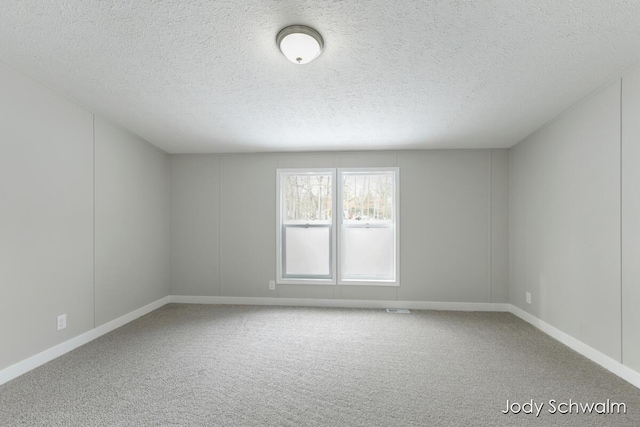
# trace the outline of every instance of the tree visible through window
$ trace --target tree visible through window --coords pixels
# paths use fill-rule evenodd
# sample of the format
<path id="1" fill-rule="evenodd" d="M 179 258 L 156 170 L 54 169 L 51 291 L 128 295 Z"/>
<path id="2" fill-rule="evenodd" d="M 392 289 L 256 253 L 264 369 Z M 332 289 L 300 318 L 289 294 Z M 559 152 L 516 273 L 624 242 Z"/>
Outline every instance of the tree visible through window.
<path id="1" fill-rule="evenodd" d="M 393 189 L 394 181 L 393 173 L 379 173 L 375 174 L 367 173 L 351 173 L 345 172 L 343 175 L 343 197 L 344 217 L 345 221 L 360 221 L 373 222 L 388 221 L 392 220 L 393 208 Z"/>
<path id="2" fill-rule="evenodd" d="M 285 176 L 285 222 L 296 223 L 300 223 L 312 221 L 330 221 L 332 212 L 332 179 L 331 175 L 298 175 L 290 174 Z"/>

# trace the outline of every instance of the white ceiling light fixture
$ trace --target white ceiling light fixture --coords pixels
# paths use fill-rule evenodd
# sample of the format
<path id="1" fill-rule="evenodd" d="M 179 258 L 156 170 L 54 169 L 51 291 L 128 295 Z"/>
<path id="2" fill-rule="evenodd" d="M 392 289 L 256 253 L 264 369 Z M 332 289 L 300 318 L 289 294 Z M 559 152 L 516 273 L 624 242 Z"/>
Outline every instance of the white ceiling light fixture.
<path id="1" fill-rule="evenodd" d="M 276 40 L 278 46 L 285 57 L 295 64 L 305 64 L 310 62 L 320 55 L 324 47 L 324 42 L 322 37 L 319 32 L 312 28 L 301 25 L 293 25 L 283 28 L 278 34 Z"/>

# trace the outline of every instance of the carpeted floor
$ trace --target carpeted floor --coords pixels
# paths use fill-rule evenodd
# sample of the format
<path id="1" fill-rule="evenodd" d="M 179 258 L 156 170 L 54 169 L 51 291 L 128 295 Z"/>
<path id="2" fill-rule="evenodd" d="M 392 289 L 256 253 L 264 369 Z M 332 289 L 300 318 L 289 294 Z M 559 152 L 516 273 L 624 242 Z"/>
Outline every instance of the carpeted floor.
<path id="1" fill-rule="evenodd" d="M 482 313 L 414 311 L 410 314 L 389 314 L 382 310 L 239 306 L 182 305 L 170 304 L 12 381 L 0 387 L 0 426 L 473 426 L 521 425 L 526 426 L 640 426 L 640 390 L 634 387 L 508 313 Z M 627 414 L 575 414 L 549 413 L 551 400 L 568 403 L 570 398 L 575 403 L 625 402 Z M 524 403 L 532 401 L 543 406 L 540 414 L 501 414 L 508 402 Z"/>

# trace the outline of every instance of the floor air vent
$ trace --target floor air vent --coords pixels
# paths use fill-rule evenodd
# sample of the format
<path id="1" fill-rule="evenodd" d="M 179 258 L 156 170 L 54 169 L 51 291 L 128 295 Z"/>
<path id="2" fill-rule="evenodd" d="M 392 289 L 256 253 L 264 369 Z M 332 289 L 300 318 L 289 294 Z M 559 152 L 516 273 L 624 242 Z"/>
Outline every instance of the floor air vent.
<path id="1" fill-rule="evenodd" d="M 411 312 L 407 309 L 398 309 L 392 308 L 391 309 L 387 309 L 385 310 L 389 313 L 398 314 L 408 314 Z"/>

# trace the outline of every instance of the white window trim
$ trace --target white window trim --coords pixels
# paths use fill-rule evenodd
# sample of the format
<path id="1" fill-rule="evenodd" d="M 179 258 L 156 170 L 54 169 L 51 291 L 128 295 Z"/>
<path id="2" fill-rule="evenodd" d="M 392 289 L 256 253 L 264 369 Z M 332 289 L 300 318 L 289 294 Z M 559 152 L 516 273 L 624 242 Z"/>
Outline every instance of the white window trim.
<path id="1" fill-rule="evenodd" d="M 277 196 L 276 235 L 277 233 L 276 246 L 276 261 L 277 265 L 276 284 L 315 285 L 335 285 L 337 272 L 336 265 L 336 245 L 337 237 L 335 216 L 336 196 L 336 181 L 337 177 L 335 168 L 306 168 L 284 169 L 277 168 L 276 172 L 277 180 L 276 179 Z M 331 255 L 330 259 L 331 265 L 331 279 L 312 279 L 290 278 L 283 277 L 282 264 L 282 226 L 283 202 L 281 182 L 282 175 L 291 174 L 296 174 L 301 175 L 310 174 L 327 173 L 331 174 L 332 186 L 332 214 L 331 237 Z"/>
<path id="2" fill-rule="evenodd" d="M 371 167 L 369 168 L 298 168 L 276 169 L 277 206 L 276 225 L 276 283 L 280 285 L 288 284 L 295 285 L 320 285 L 367 286 L 400 287 L 400 184 L 400 172 L 398 167 Z M 343 209 L 341 172 L 376 172 L 393 171 L 395 175 L 394 210 L 395 236 L 395 280 L 381 280 L 373 281 L 369 279 L 364 280 L 352 279 L 344 280 L 340 277 L 341 269 L 341 253 L 339 257 L 337 249 L 342 245 L 342 233 L 337 232 L 342 226 L 342 215 Z M 330 173 L 332 178 L 332 204 L 335 208 L 332 213 L 331 243 L 331 271 L 332 279 L 316 279 L 284 278 L 282 272 L 282 228 L 283 201 L 281 183 L 281 176 L 289 173 L 300 174 Z"/>
<path id="3" fill-rule="evenodd" d="M 400 176 L 398 167 L 367 167 L 363 168 L 337 168 L 337 183 L 336 196 L 341 195 L 338 199 L 338 212 L 341 214 L 336 217 L 336 229 L 342 230 L 343 224 L 343 186 L 342 173 L 375 172 L 394 172 L 394 181 L 395 187 L 393 203 L 394 207 L 394 216 L 393 220 L 395 228 L 395 280 L 384 280 L 358 279 L 343 279 L 341 275 L 342 241 L 342 232 L 338 233 L 338 248 L 340 248 L 340 253 L 336 260 L 336 264 L 338 276 L 338 284 L 349 286 L 374 286 L 397 287 L 400 285 L 400 270 L 399 266 L 400 258 L 400 235 L 399 220 L 400 216 L 399 189 Z"/>

